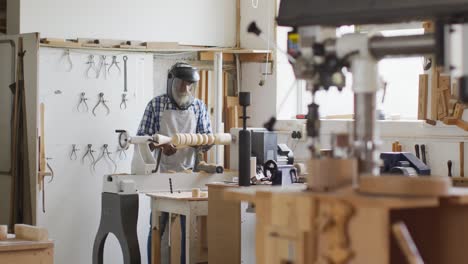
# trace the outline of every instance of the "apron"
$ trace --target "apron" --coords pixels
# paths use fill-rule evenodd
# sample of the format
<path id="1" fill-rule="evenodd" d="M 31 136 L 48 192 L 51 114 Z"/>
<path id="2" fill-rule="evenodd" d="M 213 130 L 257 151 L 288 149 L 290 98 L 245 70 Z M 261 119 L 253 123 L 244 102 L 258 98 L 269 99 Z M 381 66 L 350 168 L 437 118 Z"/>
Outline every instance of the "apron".
<path id="1" fill-rule="evenodd" d="M 177 133 L 196 133 L 196 119 L 194 113 L 190 110 L 165 110 L 162 115 L 162 118 L 160 122 L 160 134 L 170 137 Z M 178 149 L 176 153 L 171 156 L 166 156 L 161 152 L 160 172 L 166 172 L 170 170 L 178 172 L 193 168 L 196 154 L 194 148 L 190 147 L 187 147 L 182 149 Z"/>

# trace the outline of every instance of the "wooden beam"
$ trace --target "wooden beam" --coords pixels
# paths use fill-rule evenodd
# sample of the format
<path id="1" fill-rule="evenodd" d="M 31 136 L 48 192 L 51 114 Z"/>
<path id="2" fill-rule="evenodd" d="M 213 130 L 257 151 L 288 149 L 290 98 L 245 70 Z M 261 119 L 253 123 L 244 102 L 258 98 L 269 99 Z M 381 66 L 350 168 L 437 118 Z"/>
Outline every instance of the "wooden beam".
<path id="1" fill-rule="evenodd" d="M 431 110 L 430 119 L 434 120 L 438 120 L 438 92 L 439 76 L 439 72 L 435 70 L 436 71 L 433 71 L 431 83 Z"/>
<path id="2" fill-rule="evenodd" d="M 270 62 L 272 61 L 272 56 L 270 55 L 266 55 L 269 53 L 262 53 L 254 52 L 250 53 L 246 52 L 248 53 L 239 53 L 239 58 L 241 62 L 260 62 L 262 63 L 267 61 Z M 200 52 L 199 60 L 202 61 L 213 61 L 214 59 L 214 52 L 208 51 L 206 52 Z M 223 61 L 229 62 L 233 62 L 235 59 L 233 53 L 223 53 Z"/>
<path id="3" fill-rule="evenodd" d="M 240 32 L 241 14 L 241 5 L 240 0 L 236 0 L 236 47 L 239 48 L 241 47 L 240 40 Z"/>
<path id="4" fill-rule="evenodd" d="M 419 75 L 419 85 L 418 106 L 418 120 L 423 120 L 427 118 L 427 102 L 428 82 L 428 74 L 423 74 Z"/>

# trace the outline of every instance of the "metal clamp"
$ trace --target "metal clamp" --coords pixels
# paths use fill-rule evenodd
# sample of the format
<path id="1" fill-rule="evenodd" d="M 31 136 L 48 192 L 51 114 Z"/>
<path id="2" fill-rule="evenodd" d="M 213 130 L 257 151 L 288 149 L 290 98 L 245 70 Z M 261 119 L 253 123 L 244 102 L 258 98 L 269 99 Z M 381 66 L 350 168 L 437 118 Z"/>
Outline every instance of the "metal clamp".
<path id="1" fill-rule="evenodd" d="M 77 160 L 77 152 L 81 149 L 76 148 L 76 144 L 72 144 L 72 151 L 70 155 L 70 160 Z"/>
<path id="2" fill-rule="evenodd" d="M 89 76 L 92 69 L 94 72 L 94 76 L 92 77 L 97 78 L 97 76 L 98 76 L 96 67 L 94 59 L 94 55 L 89 55 L 89 59 L 87 63 L 85 64 L 89 64 L 88 68 L 86 72 L 86 76 L 89 78 L 93 78 Z"/>
<path id="3" fill-rule="evenodd" d="M 122 100 L 120 105 L 120 109 L 123 110 L 127 109 L 127 103 L 128 99 L 125 97 L 127 96 L 124 92 L 122 95 Z"/>
<path id="4" fill-rule="evenodd" d="M 69 67 L 68 67 L 67 71 L 70 72 L 72 71 L 73 67 L 73 62 L 71 56 L 70 51 L 71 50 L 67 49 L 64 51 L 64 55 L 63 53 L 62 58 L 65 57 L 67 62 L 68 62 Z"/>
<path id="5" fill-rule="evenodd" d="M 86 101 L 89 99 L 85 97 L 85 92 L 81 92 L 83 93 L 80 93 L 80 100 L 77 106 L 77 110 L 78 112 L 82 112 L 80 109 L 83 108 L 80 106 L 84 105 L 83 106 L 85 110 L 83 112 L 87 112 L 89 111 L 89 108 Z"/>
<path id="6" fill-rule="evenodd" d="M 114 166 L 114 170 L 113 172 L 115 173 L 117 169 L 117 165 L 110 156 L 111 152 L 109 152 L 108 148 L 108 144 L 104 144 L 102 148 L 102 152 L 101 154 L 95 162 L 94 161 L 93 168 L 94 172 L 95 170 L 96 165 L 105 155 L 111 161 Z"/>
<path id="7" fill-rule="evenodd" d="M 99 98 L 98 102 L 94 108 L 93 108 L 92 112 L 95 117 L 96 115 L 95 111 L 100 104 L 102 104 L 106 109 L 106 115 L 109 115 L 110 111 L 110 110 L 106 103 L 108 101 L 104 99 L 104 93 L 102 92 L 100 93 L 99 94 Z"/>
<path id="8" fill-rule="evenodd" d="M 82 158 L 82 163 L 84 163 L 84 160 L 88 155 L 90 159 L 91 157 L 92 163 L 93 165 L 95 161 L 95 158 L 93 154 L 93 152 L 95 152 L 92 148 L 92 144 L 88 144 L 87 146 L 87 150 L 83 157 Z"/>
<path id="9" fill-rule="evenodd" d="M 106 60 L 107 56 L 105 55 L 101 55 L 100 58 L 100 62 L 99 67 L 97 71 L 97 77 L 95 78 L 99 78 L 102 70 L 103 68 L 104 79 L 107 79 L 107 66 L 109 65 Z"/>
<path id="10" fill-rule="evenodd" d="M 121 74 L 121 70 L 118 64 L 121 63 L 117 61 L 117 56 L 112 56 L 112 61 L 108 69 L 108 73 L 111 74 L 111 70 L 114 65 L 116 66 L 114 67 L 118 69 L 119 76 Z"/>

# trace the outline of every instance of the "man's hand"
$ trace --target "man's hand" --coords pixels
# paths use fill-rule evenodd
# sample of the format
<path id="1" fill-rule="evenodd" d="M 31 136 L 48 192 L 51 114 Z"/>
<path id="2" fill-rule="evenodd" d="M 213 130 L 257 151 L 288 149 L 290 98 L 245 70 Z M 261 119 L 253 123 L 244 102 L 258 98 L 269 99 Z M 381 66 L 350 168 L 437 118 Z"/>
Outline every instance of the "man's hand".
<path id="1" fill-rule="evenodd" d="M 167 156 L 170 156 L 176 153 L 177 151 L 177 150 L 173 144 L 169 143 L 168 144 L 162 145 L 160 146 L 162 150 L 162 153 Z"/>

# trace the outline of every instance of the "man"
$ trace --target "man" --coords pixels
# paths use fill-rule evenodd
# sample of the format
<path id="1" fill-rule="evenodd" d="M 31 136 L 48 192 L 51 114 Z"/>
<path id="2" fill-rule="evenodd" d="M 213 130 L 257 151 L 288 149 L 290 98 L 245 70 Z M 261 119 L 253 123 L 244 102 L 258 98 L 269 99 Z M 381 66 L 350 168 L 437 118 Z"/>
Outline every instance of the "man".
<path id="1" fill-rule="evenodd" d="M 179 62 L 172 66 L 168 74 L 166 94 L 153 98 L 148 104 L 146 108 L 137 133 L 139 135 L 152 135 L 156 133 L 171 137 L 177 133 L 189 133 L 212 134 L 210 118 L 205 104 L 200 100 L 194 97 L 196 85 L 200 78 L 197 69 L 186 63 Z M 178 172 L 193 168 L 196 154 L 194 148 L 176 149 L 174 145 L 170 144 L 160 146 L 161 149 L 159 153 L 160 167 L 160 172 L 174 171 Z M 182 238 L 181 247 L 181 263 L 185 263 L 185 217 L 181 215 Z M 161 218 L 161 235 L 162 237 L 168 218 L 168 214 L 163 214 Z M 148 238 L 148 263 L 150 263 L 151 243 L 151 237 Z"/>

